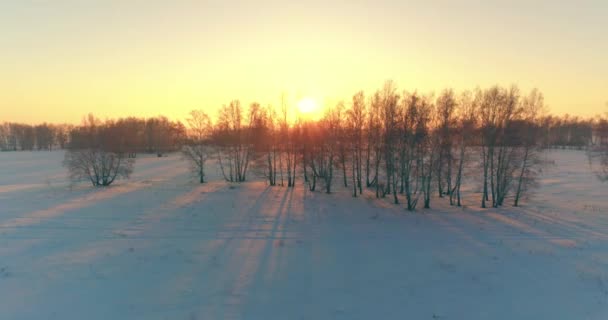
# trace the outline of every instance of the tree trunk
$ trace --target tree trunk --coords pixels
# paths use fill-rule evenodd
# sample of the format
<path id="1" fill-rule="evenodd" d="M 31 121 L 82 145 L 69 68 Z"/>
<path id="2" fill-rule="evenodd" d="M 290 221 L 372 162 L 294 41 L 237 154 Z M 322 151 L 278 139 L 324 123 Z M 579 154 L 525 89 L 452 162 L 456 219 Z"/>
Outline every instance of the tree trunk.
<path id="1" fill-rule="evenodd" d="M 518 207 L 517 206 L 519 205 L 519 201 L 522 189 L 523 179 L 527 165 L 528 157 L 529 153 L 529 149 L 527 146 L 525 149 L 524 157 L 522 161 L 522 165 L 518 180 L 518 184 L 516 194 L 515 193 L 514 206 Z"/>

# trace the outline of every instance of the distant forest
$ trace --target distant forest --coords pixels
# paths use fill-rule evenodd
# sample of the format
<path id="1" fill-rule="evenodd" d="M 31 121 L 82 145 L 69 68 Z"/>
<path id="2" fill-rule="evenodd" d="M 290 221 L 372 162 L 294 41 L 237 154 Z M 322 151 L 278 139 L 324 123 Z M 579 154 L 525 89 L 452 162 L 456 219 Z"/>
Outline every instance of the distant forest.
<path id="1" fill-rule="evenodd" d="M 370 188 L 378 198 L 390 197 L 394 203 L 404 202 L 409 210 L 415 210 L 420 200 L 424 208 L 429 208 L 432 196 L 449 199 L 450 204 L 461 206 L 461 183 L 466 177 L 464 168 L 476 166 L 481 187 L 480 206 L 500 207 L 509 199 L 515 206 L 535 184 L 535 178 L 543 167 L 542 152 L 550 148 L 586 149 L 600 179 L 608 179 L 608 115 L 587 119 L 565 115 L 561 117 L 547 114 L 542 93 L 535 89 L 523 94 L 518 87 L 493 87 L 457 93 L 448 88 L 436 96 L 398 90 L 393 81 L 387 81 L 382 88 L 367 96 L 362 92 L 357 92 L 350 101 L 325 108 L 325 114 L 318 120 L 299 119 L 288 121 L 289 107 L 285 105 L 275 108 L 252 103 L 245 109 L 238 99 L 222 106 L 214 118 L 201 109 L 192 111 L 186 124 L 163 117 L 141 118 L 132 117 L 102 121 L 90 114 L 80 125 L 41 124 L 33 125 L 5 122 L 0 127 L 0 151 L 67 149 L 64 164 L 69 170 L 72 179 L 89 181 L 95 186 L 108 186 L 117 178 L 128 178 L 138 153 L 151 153 L 160 156 L 170 152 L 180 152 L 191 164 L 195 175 L 202 184 L 206 181 L 205 165 L 210 160 L 217 161 L 224 180 L 232 182 L 246 182 L 251 170 L 259 172 L 270 185 L 295 186 L 296 179 L 301 179 L 311 191 L 321 189 L 329 194 L 336 183 L 351 188 L 354 198 Z"/>

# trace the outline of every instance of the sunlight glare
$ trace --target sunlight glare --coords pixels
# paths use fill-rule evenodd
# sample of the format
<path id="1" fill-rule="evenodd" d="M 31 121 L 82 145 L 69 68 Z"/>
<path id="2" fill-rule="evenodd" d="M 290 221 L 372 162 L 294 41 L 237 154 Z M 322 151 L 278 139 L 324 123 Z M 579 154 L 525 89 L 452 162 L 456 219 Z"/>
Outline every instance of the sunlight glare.
<path id="1" fill-rule="evenodd" d="M 304 98 L 298 102 L 297 106 L 299 111 L 304 114 L 311 114 L 316 113 L 319 109 L 319 107 L 317 103 L 314 99 L 310 98 L 306 97 L 308 98 Z"/>

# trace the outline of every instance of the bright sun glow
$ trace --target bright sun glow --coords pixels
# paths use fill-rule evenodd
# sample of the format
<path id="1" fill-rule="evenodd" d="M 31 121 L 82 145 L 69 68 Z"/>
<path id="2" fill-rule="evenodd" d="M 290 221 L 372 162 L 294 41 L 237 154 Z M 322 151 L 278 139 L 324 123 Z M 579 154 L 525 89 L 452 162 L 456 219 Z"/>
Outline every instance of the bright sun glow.
<path id="1" fill-rule="evenodd" d="M 299 111 L 304 114 L 313 114 L 319 111 L 319 106 L 315 100 L 311 98 L 305 98 L 301 100 L 300 100 L 297 105 Z"/>

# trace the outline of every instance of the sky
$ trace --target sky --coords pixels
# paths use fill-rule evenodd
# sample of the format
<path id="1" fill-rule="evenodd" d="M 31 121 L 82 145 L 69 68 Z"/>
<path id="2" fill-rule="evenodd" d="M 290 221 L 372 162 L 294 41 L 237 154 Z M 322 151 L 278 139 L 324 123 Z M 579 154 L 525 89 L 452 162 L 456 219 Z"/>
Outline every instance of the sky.
<path id="1" fill-rule="evenodd" d="M 608 1 L 356 1 L 156 1 L 100 0 L 56 1 L 0 0 L 0 121 L 77 123 L 90 112 L 101 118 L 165 115 L 172 119 L 184 120 L 190 110 L 201 108 L 214 115 L 218 107 L 236 98 L 246 105 L 252 102 L 279 105 L 283 96 L 290 109 L 303 99 L 314 100 L 321 104 L 333 104 L 340 100 L 348 101 L 360 89 L 369 93 L 381 87 L 386 79 L 393 79 L 402 90 L 438 93 L 448 87 L 460 90 L 517 83 L 524 92 L 536 87 L 541 90 L 552 113 L 590 116 L 608 111 Z"/>

